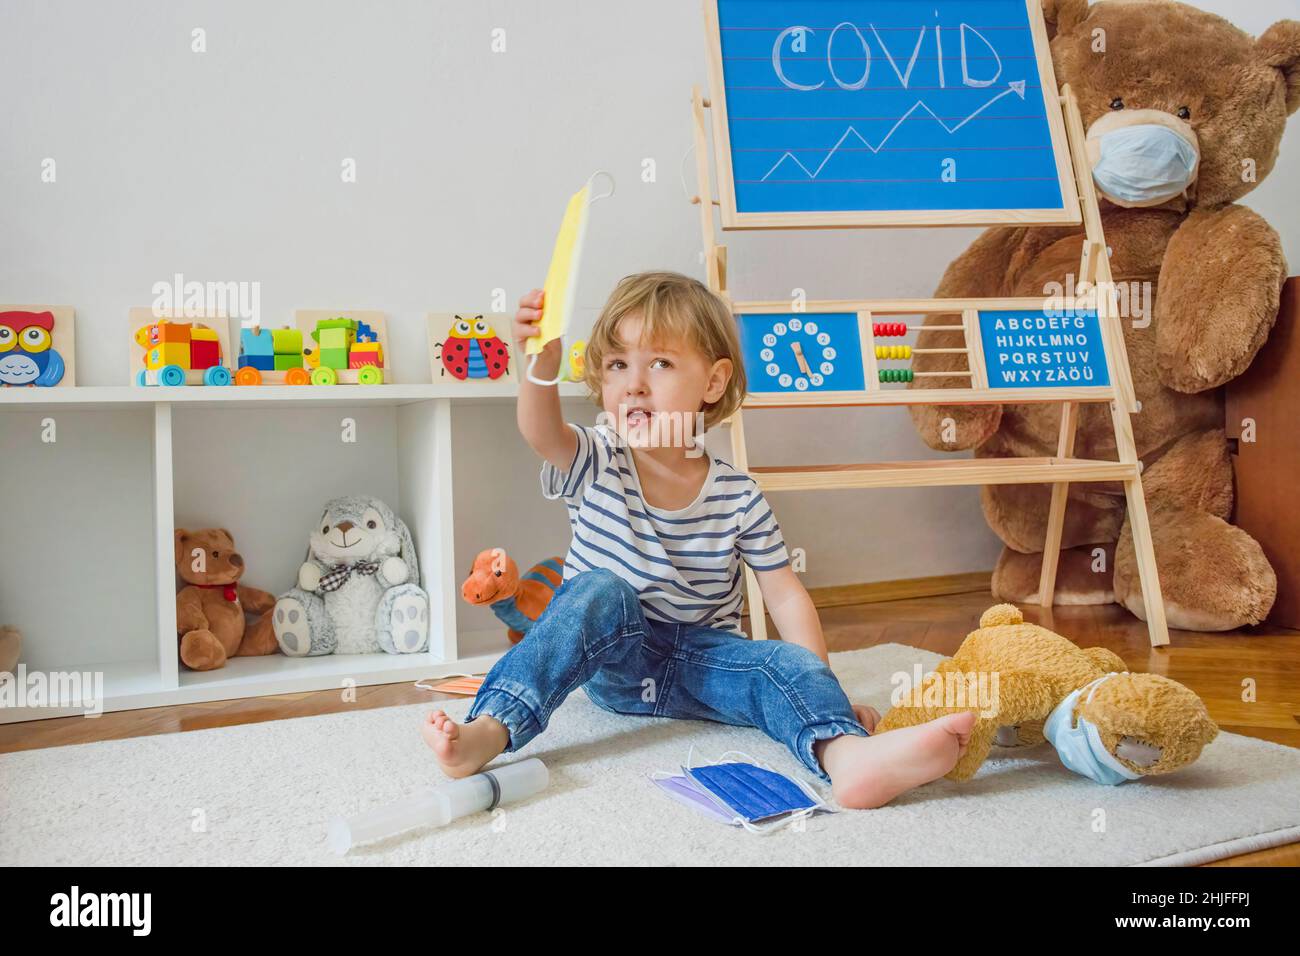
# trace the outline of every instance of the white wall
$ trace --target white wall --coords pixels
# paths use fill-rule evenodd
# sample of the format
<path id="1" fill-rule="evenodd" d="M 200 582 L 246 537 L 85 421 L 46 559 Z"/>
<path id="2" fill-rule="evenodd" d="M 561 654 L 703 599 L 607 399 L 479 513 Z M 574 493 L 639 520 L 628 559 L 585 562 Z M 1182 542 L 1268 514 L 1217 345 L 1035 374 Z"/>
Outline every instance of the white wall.
<path id="1" fill-rule="evenodd" d="M 684 199 L 678 168 L 691 139 L 689 91 L 707 80 L 698 0 L 351 2 L 6 0 L 0 10 L 0 116 L 0 301 L 70 303 L 78 309 L 78 375 L 82 384 L 126 384 L 128 356 L 127 309 L 151 302 L 151 285 L 180 271 L 189 279 L 261 282 L 263 314 L 276 320 L 298 307 L 378 308 L 387 311 L 398 379 L 427 381 L 424 312 L 488 307 L 493 288 L 505 288 L 507 304 L 542 281 L 563 203 L 593 169 L 609 169 L 620 182 L 616 198 L 594 209 L 578 325 L 585 329 L 619 276 L 652 267 L 701 275 L 697 213 Z M 808 548 L 810 586 L 991 568 L 999 546 L 982 521 L 975 489 L 774 495 L 774 505 L 791 544 Z M 799 285 L 812 297 L 930 294 L 947 261 L 975 236 L 974 230 L 729 234 L 732 292 L 742 298 L 783 297 Z M 806 412 L 755 413 L 748 418 L 752 463 L 908 458 L 926 454 L 900 410 L 827 412 L 837 447 L 826 454 Z M 1282 167 L 1246 200 L 1279 228 L 1292 262 L 1300 262 L 1300 195 L 1294 185 L 1300 135 L 1293 128 L 1283 145 Z M 506 413 L 496 412 L 497 431 L 458 430 L 458 437 L 499 447 L 502 474 L 537 470 Z M 1300 15 L 1292 0 L 1200 3 L 1256 33 L 1278 18 Z M 475 494 L 500 498 L 518 486 L 488 477 Z M 520 544 L 526 562 L 563 545 L 549 540 Z M 657 159 L 658 182 L 639 181 L 644 157 Z M 507 53 L 492 54 L 490 30 L 506 29 Z M 356 158 L 358 182 L 340 182 L 340 163 Z M 206 29 L 207 53 L 191 53 L 191 30 Z M 57 160 L 57 183 L 41 183 L 41 162 Z M 458 555 L 499 543 L 459 540 Z"/>

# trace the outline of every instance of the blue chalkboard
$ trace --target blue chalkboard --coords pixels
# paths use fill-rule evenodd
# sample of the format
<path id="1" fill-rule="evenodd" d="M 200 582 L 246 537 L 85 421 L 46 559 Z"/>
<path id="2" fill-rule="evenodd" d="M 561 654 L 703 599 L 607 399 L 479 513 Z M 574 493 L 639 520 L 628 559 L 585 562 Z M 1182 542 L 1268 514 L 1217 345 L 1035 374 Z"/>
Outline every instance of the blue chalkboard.
<path id="1" fill-rule="evenodd" d="M 863 215 L 862 224 L 886 223 L 879 213 L 941 222 L 933 214 L 948 213 L 956 223 L 976 212 L 989 214 L 982 222 L 1008 221 L 1011 211 L 1032 215 L 1019 221 L 1079 221 L 1055 89 L 1044 90 L 1039 61 L 1049 54 L 1036 43 L 1031 14 L 1041 28 L 1040 0 L 712 0 L 716 14 L 714 101 L 722 83 L 722 133 L 729 148 L 729 169 L 723 168 L 724 225 L 744 225 L 745 214 L 829 214 L 828 223 L 848 212 Z"/>
<path id="2" fill-rule="evenodd" d="M 1039 309 L 979 311 L 979 327 L 989 388 L 1034 388 L 1106 386 L 1110 384 L 1103 340 L 1096 310 L 1054 312 Z"/>

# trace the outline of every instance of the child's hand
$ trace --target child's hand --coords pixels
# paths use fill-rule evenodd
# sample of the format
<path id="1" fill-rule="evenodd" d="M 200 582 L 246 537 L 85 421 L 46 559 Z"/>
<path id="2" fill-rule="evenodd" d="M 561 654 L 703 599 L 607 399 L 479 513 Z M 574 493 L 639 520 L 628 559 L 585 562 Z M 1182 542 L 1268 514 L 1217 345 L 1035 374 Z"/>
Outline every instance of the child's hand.
<path id="1" fill-rule="evenodd" d="M 536 324 L 541 320 L 544 295 L 543 289 L 534 289 L 520 298 L 518 311 L 514 321 L 513 332 L 516 343 L 522 351 L 524 341 L 537 335 Z M 561 347 L 561 340 L 555 339 L 543 346 L 542 355 L 553 355 L 558 353 Z"/>
<path id="2" fill-rule="evenodd" d="M 870 733 L 874 732 L 875 727 L 881 716 L 874 708 L 864 705 L 852 704 L 852 709 L 857 719 L 867 730 Z"/>

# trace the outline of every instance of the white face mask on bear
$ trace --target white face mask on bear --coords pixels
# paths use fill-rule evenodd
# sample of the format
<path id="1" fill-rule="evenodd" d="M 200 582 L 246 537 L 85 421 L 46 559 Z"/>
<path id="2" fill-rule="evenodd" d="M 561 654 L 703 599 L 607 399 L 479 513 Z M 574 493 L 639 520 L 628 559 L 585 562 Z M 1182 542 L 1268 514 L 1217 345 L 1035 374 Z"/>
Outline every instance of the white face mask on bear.
<path id="1" fill-rule="evenodd" d="M 1195 177 L 1198 163 L 1198 153 L 1185 139 L 1166 126 L 1154 125 L 1126 126 L 1104 135 L 1100 138 L 1100 158 L 1093 170 L 1094 179 L 1104 194 L 1137 205 L 1159 204 L 1184 193 Z"/>
<path id="2" fill-rule="evenodd" d="M 1110 673 L 1071 693 L 1051 712 L 1043 727 L 1044 736 L 1055 748 L 1060 758 L 1067 768 L 1100 784 L 1111 786 L 1142 776 L 1124 765 L 1106 748 L 1095 725 L 1081 716 L 1075 719 L 1074 709 L 1083 691 L 1089 691 L 1085 704 L 1090 702 L 1100 683 L 1117 674 Z"/>
<path id="3" fill-rule="evenodd" d="M 1181 119 L 1157 110 L 1118 110 L 1102 117 L 1091 126 L 1086 137 L 1086 147 L 1096 188 L 1106 198 L 1119 205 L 1127 207 L 1146 207 L 1159 205 L 1186 194 L 1196 180 L 1199 167 L 1199 152 L 1194 131 Z"/>

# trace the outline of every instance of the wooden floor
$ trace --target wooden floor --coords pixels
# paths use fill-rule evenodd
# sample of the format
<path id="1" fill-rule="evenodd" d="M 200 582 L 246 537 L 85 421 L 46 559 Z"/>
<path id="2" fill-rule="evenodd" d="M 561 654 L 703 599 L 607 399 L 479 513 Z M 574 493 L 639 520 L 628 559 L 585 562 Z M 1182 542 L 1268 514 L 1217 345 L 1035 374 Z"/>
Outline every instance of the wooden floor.
<path id="1" fill-rule="evenodd" d="M 1145 626 L 1114 605 L 1049 609 L 1024 607 L 1026 619 L 1051 627 L 1083 646 L 1104 645 L 1119 654 L 1131 670 L 1158 673 L 1187 684 L 1205 700 L 1210 712 L 1223 730 L 1300 747 L 1300 632 L 1266 626 L 1225 634 L 1171 631 L 1171 645 L 1156 650 L 1149 647 Z M 0 753 L 322 714 L 350 709 L 412 704 L 446 698 L 405 683 L 356 688 L 356 702 L 344 702 L 334 690 L 111 713 L 95 719 L 73 717 L 0 726 Z M 842 651 L 899 642 L 949 656 L 991 603 L 986 589 L 934 597 L 820 607 L 820 615 L 830 651 Z M 1300 865 L 1300 843 L 1230 859 L 1213 865 Z M 1254 680 L 1257 701 L 1242 702 L 1243 681 Z M 769 619 L 769 633 L 776 633 Z"/>

